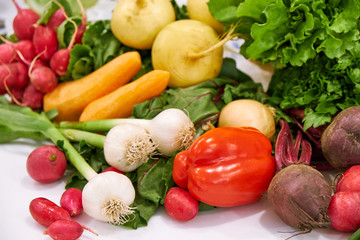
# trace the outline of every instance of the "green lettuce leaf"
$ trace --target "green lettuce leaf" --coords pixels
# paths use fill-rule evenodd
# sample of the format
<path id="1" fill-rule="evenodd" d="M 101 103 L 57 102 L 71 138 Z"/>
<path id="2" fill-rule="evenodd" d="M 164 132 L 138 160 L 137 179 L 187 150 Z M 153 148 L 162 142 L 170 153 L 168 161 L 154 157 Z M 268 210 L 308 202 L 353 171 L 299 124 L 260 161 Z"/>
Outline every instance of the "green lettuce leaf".
<path id="1" fill-rule="evenodd" d="M 305 109 L 304 128 L 317 127 L 329 123 L 335 114 L 351 106 L 360 105 L 360 41 L 352 45 L 351 50 L 347 51 L 341 58 L 330 59 L 323 53 L 318 54 L 314 59 L 309 60 L 301 67 L 296 67 L 290 66 L 286 68 L 276 70 L 271 80 L 268 91 L 271 102 L 278 104 L 281 109 L 284 110 L 295 108 Z"/>
<path id="2" fill-rule="evenodd" d="M 304 0 L 292 0 L 288 1 L 280 0 L 245 0 L 240 2 L 237 6 L 236 18 L 233 11 L 228 11 L 235 8 L 233 1 L 211 0 L 208 2 L 210 11 L 215 18 L 219 20 L 228 28 L 232 25 L 237 25 L 235 33 L 240 33 L 246 42 L 241 46 L 240 52 L 246 57 L 263 63 L 269 63 L 278 68 L 282 68 L 289 65 L 294 66 L 301 66 L 311 59 L 314 59 L 318 53 L 323 53 L 329 58 L 340 58 L 349 50 L 353 47 L 354 42 L 359 41 L 360 4 L 359 0 L 348 0 L 344 1 L 332 0 L 328 1 L 322 0 L 316 0 L 312 1 Z"/>

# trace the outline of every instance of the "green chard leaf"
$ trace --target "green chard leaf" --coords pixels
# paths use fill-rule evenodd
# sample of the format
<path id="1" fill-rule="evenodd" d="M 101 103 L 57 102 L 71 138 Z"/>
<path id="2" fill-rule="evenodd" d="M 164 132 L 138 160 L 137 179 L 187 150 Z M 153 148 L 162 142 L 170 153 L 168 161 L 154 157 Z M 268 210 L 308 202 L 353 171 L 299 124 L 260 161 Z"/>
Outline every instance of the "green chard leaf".
<path id="1" fill-rule="evenodd" d="M 171 88 L 166 90 L 161 94 L 159 96 L 134 106 L 133 115 L 134 117 L 139 118 L 152 119 L 160 112 L 168 108 L 177 108 L 185 110 L 196 127 L 196 136 L 200 136 L 204 131 L 203 126 L 210 122 L 215 125 L 219 116 L 220 112 L 224 105 L 233 99 L 245 98 L 260 99 L 265 96 L 263 88 L 260 84 L 253 82 L 251 78 L 236 68 L 235 60 L 226 57 L 223 62 L 221 73 L 218 77 L 187 88 Z"/>

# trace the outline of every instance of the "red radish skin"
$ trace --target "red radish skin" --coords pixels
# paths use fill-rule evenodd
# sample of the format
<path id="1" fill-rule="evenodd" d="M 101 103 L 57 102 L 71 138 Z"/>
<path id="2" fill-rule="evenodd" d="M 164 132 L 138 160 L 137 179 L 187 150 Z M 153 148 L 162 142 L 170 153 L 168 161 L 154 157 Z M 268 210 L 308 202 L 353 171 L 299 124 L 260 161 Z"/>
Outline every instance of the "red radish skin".
<path id="1" fill-rule="evenodd" d="M 8 92 L 8 89 L 19 88 L 23 88 L 27 85 L 29 80 L 27 72 L 28 68 L 25 64 L 18 62 L 14 62 L 16 63 L 4 64 L 0 65 L 0 90 L 3 94 Z"/>
<path id="2" fill-rule="evenodd" d="M 75 240 L 79 238 L 82 234 L 84 230 L 84 229 L 80 224 L 74 221 L 70 220 L 58 220 L 51 224 L 48 228 L 48 229 L 43 233 L 49 235 L 52 239 L 57 240 Z"/>
<path id="3" fill-rule="evenodd" d="M 55 146 L 51 145 L 44 145 L 37 148 L 31 152 L 27 159 L 26 166 L 27 171 L 31 178 L 39 182 L 43 183 L 47 183 L 55 181 L 59 179 L 63 176 L 66 169 L 67 164 L 67 160 L 64 153 Z"/>
<path id="4" fill-rule="evenodd" d="M 82 192 L 80 189 L 74 188 L 68 188 L 62 195 L 60 201 L 60 206 L 66 210 L 67 211 L 68 211 L 71 217 L 75 217 L 79 215 L 83 212 L 82 199 Z"/>
<path id="5" fill-rule="evenodd" d="M 165 209 L 169 216 L 173 218 L 174 219 L 182 221 L 187 221 L 192 219 L 196 216 L 199 209 L 198 201 L 194 198 L 192 196 L 188 191 L 179 187 L 172 187 L 168 192 L 166 195 L 164 203 Z"/>
<path id="6" fill-rule="evenodd" d="M 84 230 L 84 229 L 88 231 L 97 236 L 99 235 L 91 229 L 76 222 L 71 220 L 67 220 L 65 219 L 63 220 L 58 220 L 52 223 L 44 233 L 44 234 L 48 234 L 52 239 L 57 240 L 75 240 L 79 238 L 82 234 Z"/>
<path id="7" fill-rule="evenodd" d="M 55 11 L 50 18 L 47 23 L 47 27 L 49 27 L 55 30 L 55 28 L 59 27 L 66 19 L 63 9 L 59 9 Z"/>
<path id="8" fill-rule="evenodd" d="M 54 29 L 45 26 L 39 25 L 35 26 L 35 30 L 33 38 L 33 42 L 35 47 L 35 51 L 37 55 L 40 55 L 39 58 L 46 61 L 50 59 L 54 53 L 58 50 L 58 44 L 57 35 Z"/>
<path id="9" fill-rule="evenodd" d="M 331 219 L 331 226 L 335 229 L 344 232 L 353 232 L 360 228 L 360 192 L 354 191 L 342 191 L 334 194 L 331 199 L 328 211 L 328 214 Z"/>
<path id="10" fill-rule="evenodd" d="M 66 48 L 68 49 L 61 49 L 55 52 L 51 58 L 50 62 L 50 66 L 55 72 L 58 76 L 65 76 L 69 64 L 70 56 L 70 49 Z"/>
<path id="11" fill-rule="evenodd" d="M 27 85 L 29 81 L 28 72 L 28 68 L 24 63 L 18 62 L 17 63 L 13 63 L 16 69 L 16 75 L 17 73 L 13 87 L 14 88 L 23 88 Z"/>
<path id="12" fill-rule="evenodd" d="M 42 108 L 43 104 L 43 98 L 45 94 L 36 89 L 32 84 L 29 84 L 25 89 L 24 91 L 22 103 L 25 106 L 29 107 L 34 110 L 38 110 Z"/>
<path id="13" fill-rule="evenodd" d="M 14 62 L 16 59 L 17 55 L 13 47 L 6 43 L 2 43 L 1 45 L 0 43 L 0 64 L 8 64 Z"/>
<path id="14" fill-rule="evenodd" d="M 7 88 L 9 89 L 13 88 L 15 81 L 16 83 L 17 70 L 14 64 L 3 64 L 1 65 L 0 66 L 0 90 L 2 94 L 8 93 L 7 92 Z"/>
<path id="15" fill-rule="evenodd" d="M 78 28 L 75 39 L 75 43 L 82 44 L 82 38 L 86 30 L 86 24 L 87 20 L 84 7 L 83 6 L 80 0 L 77 0 L 77 2 L 81 10 L 82 14 L 82 20 L 81 24 Z"/>
<path id="16" fill-rule="evenodd" d="M 21 103 L 22 102 L 22 98 L 24 91 L 24 89 L 19 89 L 13 88 L 15 89 L 12 89 L 10 94 L 8 95 L 10 95 L 12 99 L 12 103 L 15 104 Z"/>
<path id="17" fill-rule="evenodd" d="M 48 199 L 41 197 L 39 197 L 34 199 L 30 202 L 29 209 L 31 215 L 35 221 L 44 226 L 47 227 L 54 222 L 58 220 L 71 220 L 70 214 L 67 211 Z"/>
<path id="18" fill-rule="evenodd" d="M 73 46 L 75 44 L 76 38 L 78 31 L 78 27 L 76 23 L 73 20 L 69 19 L 65 11 L 63 10 L 64 17 L 73 23 L 75 29 L 73 35 L 69 44 L 67 48 L 65 49 L 60 49 L 54 53 L 50 60 L 50 66 L 55 72 L 58 76 L 65 76 L 69 64 L 70 58 L 70 53 Z"/>
<path id="19" fill-rule="evenodd" d="M 35 86 L 35 88 L 41 92 L 46 93 L 51 91 L 56 87 L 58 83 L 58 79 L 55 73 L 51 68 L 44 66 L 39 66 L 31 71 L 30 75 L 30 79 L 31 83 Z"/>
<path id="20" fill-rule="evenodd" d="M 354 165 L 346 170 L 341 176 L 338 180 L 336 186 L 336 192 L 345 191 L 356 191 L 360 192 L 360 165 Z"/>
<path id="21" fill-rule="evenodd" d="M 14 44 L 13 43 L 14 48 L 20 52 L 22 54 L 23 58 L 27 60 L 27 61 L 31 61 L 35 58 L 36 54 L 35 51 L 35 47 L 32 41 L 28 40 L 22 40 L 18 42 Z"/>
<path id="22" fill-rule="evenodd" d="M 20 40 L 24 39 L 31 40 L 33 36 L 34 32 L 34 24 L 39 20 L 40 16 L 36 12 L 31 9 L 24 9 L 20 8 L 20 7 L 15 0 L 12 0 L 16 7 L 18 12 L 14 19 L 13 20 L 13 25 L 14 35 Z"/>
<path id="23" fill-rule="evenodd" d="M 122 174 L 124 174 L 124 172 L 117 169 L 117 168 L 111 166 L 107 168 L 100 173 L 102 173 L 110 171 L 112 171 Z"/>

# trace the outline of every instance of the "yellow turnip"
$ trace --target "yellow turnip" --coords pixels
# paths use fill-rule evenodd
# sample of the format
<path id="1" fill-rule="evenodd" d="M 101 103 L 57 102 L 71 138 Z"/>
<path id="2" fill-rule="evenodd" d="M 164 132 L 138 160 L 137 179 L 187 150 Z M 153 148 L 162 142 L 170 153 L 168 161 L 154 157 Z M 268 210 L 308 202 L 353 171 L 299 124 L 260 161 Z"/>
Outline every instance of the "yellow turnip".
<path id="1" fill-rule="evenodd" d="M 139 49 L 150 49 L 156 36 L 161 29 L 168 24 L 175 21 L 175 12 L 170 0 L 120 0 L 114 9 L 111 21 L 111 29 L 113 33 L 119 40 L 119 41 L 128 46 Z"/>
<path id="2" fill-rule="evenodd" d="M 217 76 L 221 69 L 223 58 L 223 44 L 228 40 L 230 33 L 227 38 L 220 40 L 215 30 L 207 24 L 196 20 L 187 19 L 185 20 L 179 20 L 169 24 L 161 30 L 155 39 L 152 49 L 152 61 L 154 69 L 165 70 L 170 72 L 170 80 L 168 85 L 171 87 L 188 87 L 212 78 Z"/>

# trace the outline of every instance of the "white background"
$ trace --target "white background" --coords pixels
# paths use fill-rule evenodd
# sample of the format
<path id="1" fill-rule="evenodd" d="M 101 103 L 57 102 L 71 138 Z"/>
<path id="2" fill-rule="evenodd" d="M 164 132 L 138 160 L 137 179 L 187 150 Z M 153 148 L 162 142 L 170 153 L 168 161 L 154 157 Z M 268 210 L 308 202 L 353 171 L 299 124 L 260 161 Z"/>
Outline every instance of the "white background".
<path id="1" fill-rule="evenodd" d="M 159 209 L 151 219 L 148 226 L 134 230 L 114 226 L 94 220 L 84 214 L 73 219 L 87 226 L 99 233 L 97 237 L 85 231 L 81 239 L 86 240 L 131 239 L 143 239 L 166 240 L 171 239 L 180 240 L 187 239 L 208 240 L 231 239 L 268 240 L 275 239 L 284 240 L 294 234 L 294 230 L 282 222 L 273 212 L 264 197 L 260 202 L 244 206 L 219 209 L 206 212 L 200 212 L 193 220 L 186 222 L 175 221 L 168 216 L 163 208 Z M 0 199 L 0 239 L 7 240 L 40 240 L 51 239 L 47 236 L 42 234 L 45 228 L 33 220 L 29 213 L 28 207 L 31 200 L 38 197 L 44 197 L 58 204 L 60 197 L 64 190 L 65 182 L 68 176 L 64 176 L 62 180 L 52 184 L 41 184 L 34 181 L 27 174 L 25 165 L 27 157 L 33 149 L 42 143 L 24 140 L 19 140 L 8 144 L 0 144 L 1 173 L 0 180 L 2 191 Z M 247 61 L 242 57 L 228 50 L 224 55 L 236 58 L 239 68 L 250 75 L 256 81 L 264 83 L 265 89 L 271 74 L 263 71 L 254 64 Z M 350 234 L 338 232 L 330 228 L 325 230 L 315 230 L 308 234 L 296 236 L 290 239 L 297 240 L 316 239 L 320 240 L 333 239 L 346 239 Z M 111 11 L 117 2 L 108 0 L 99 0 L 98 6 L 88 10 L 88 19 L 107 19 L 111 17 Z M 6 19 L 7 32 L 12 32 L 11 27 L 12 20 L 16 13 L 16 9 L 10 0 L 0 0 L 0 18 Z M 231 49 L 237 42 L 227 44 L 227 49 Z M 25 6 L 22 1 L 18 0 L 20 6 Z"/>

